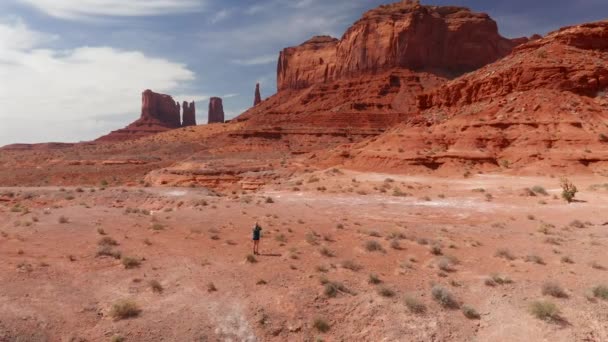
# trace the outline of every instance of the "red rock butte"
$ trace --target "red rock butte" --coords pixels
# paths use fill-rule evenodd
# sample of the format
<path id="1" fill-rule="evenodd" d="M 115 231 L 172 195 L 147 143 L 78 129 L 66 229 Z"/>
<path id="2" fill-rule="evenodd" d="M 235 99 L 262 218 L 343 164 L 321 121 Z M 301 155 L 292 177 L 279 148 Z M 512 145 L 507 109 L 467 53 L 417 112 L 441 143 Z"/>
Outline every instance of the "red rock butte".
<path id="1" fill-rule="evenodd" d="M 213 97 L 209 99 L 208 124 L 217 123 L 224 123 L 225 119 L 225 115 L 224 112 L 222 99 L 218 97 Z"/>
<path id="2" fill-rule="evenodd" d="M 156 93 L 148 89 L 142 93 L 142 99 L 141 114 L 140 118 L 126 127 L 99 138 L 95 141 L 102 142 L 107 142 L 127 140 L 139 138 L 177 128 L 196 125 L 196 114 L 194 102 L 189 103 L 184 100 L 183 107 L 183 124 L 180 113 L 180 104 L 173 99 L 170 95 Z"/>

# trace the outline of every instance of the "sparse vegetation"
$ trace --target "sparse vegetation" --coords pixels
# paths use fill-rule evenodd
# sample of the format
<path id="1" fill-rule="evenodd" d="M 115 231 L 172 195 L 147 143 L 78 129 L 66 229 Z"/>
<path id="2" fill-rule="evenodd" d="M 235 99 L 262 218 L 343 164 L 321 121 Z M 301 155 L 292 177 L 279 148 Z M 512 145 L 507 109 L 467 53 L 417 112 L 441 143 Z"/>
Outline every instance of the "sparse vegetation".
<path id="1" fill-rule="evenodd" d="M 560 182 L 560 184 L 562 188 L 562 198 L 566 200 L 568 203 L 572 203 L 574 201 L 576 194 L 578 191 L 577 187 L 569 180 L 566 178 L 562 178 Z"/>
<path id="2" fill-rule="evenodd" d="M 256 257 L 252 254 L 248 254 L 246 257 L 246 261 L 249 263 L 257 263 L 257 261 Z"/>
<path id="3" fill-rule="evenodd" d="M 372 240 L 368 240 L 365 244 L 365 249 L 370 252 L 380 252 L 384 251 L 383 247 L 382 246 L 378 241 Z"/>
<path id="4" fill-rule="evenodd" d="M 362 266 L 358 265 L 358 264 L 351 260 L 346 260 L 342 262 L 341 265 L 343 268 L 348 269 L 352 271 L 356 272 L 362 269 Z"/>
<path id="5" fill-rule="evenodd" d="M 335 253 L 326 247 L 324 247 L 320 249 L 320 253 L 322 256 L 329 257 L 334 257 L 335 255 Z"/>
<path id="6" fill-rule="evenodd" d="M 404 300 L 405 302 L 406 307 L 410 310 L 410 312 L 417 314 L 422 314 L 426 312 L 426 305 L 420 301 L 420 300 L 413 296 L 406 296 Z"/>
<path id="7" fill-rule="evenodd" d="M 597 285 L 599 286 L 595 286 L 592 290 L 594 297 L 604 300 L 608 300 L 608 286 L 602 285 Z"/>
<path id="8" fill-rule="evenodd" d="M 449 290 L 439 285 L 435 285 L 432 289 L 432 298 L 436 301 L 442 306 L 446 308 L 458 308 L 459 305 Z"/>
<path id="9" fill-rule="evenodd" d="M 472 307 L 467 305 L 463 305 L 462 307 L 462 311 L 465 317 L 469 318 L 470 319 L 480 319 L 481 315 L 477 312 L 475 308 Z"/>
<path id="10" fill-rule="evenodd" d="M 210 292 L 216 292 L 217 290 L 217 289 L 213 282 L 209 282 L 207 285 L 207 291 Z"/>
<path id="11" fill-rule="evenodd" d="M 530 312 L 537 318 L 546 321 L 560 321 L 560 311 L 557 306 L 553 302 L 547 301 L 533 301 L 530 306 Z"/>
<path id="12" fill-rule="evenodd" d="M 112 305 L 110 312 L 110 316 L 117 320 L 127 319 L 130 318 L 137 317 L 141 312 L 138 306 L 134 301 L 130 300 L 120 300 Z"/>
<path id="13" fill-rule="evenodd" d="M 552 296 L 558 298 L 566 298 L 569 296 L 568 295 L 562 287 L 556 282 L 552 281 L 547 281 L 549 282 L 545 282 L 542 286 L 542 294 Z"/>
<path id="14" fill-rule="evenodd" d="M 316 318 L 313 322 L 313 327 L 319 331 L 319 332 L 324 333 L 329 331 L 331 327 L 329 323 L 323 318 Z"/>
<path id="15" fill-rule="evenodd" d="M 526 256 L 525 261 L 528 262 L 535 263 L 541 265 L 545 265 L 545 263 L 542 257 L 532 254 L 534 255 L 530 255 Z"/>
<path id="16" fill-rule="evenodd" d="M 124 256 L 121 258 L 121 262 L 126 269 L 131 269 L 139 267 L 141 264 L 141 260 L 136 258 L 127 256 Z"/>
<path id="17" fill-rule="evenodd" d="M 153 292 L 160 293 L 162 293 L 164 290 L 163 286 L 161 285 L 159 281 L 155 280 L 150 280 L 148 283 Z"/>
<path id="18" fill-rule="evenodd" d="M 109 246 L 103 246 L 98 249 L 98 250 L 96 254 L 98 257 L 107 256 L 112 257 L 116 259 L 120 259 L 122 255 L 120 251 L 113 249 Z"/>
<path id="19" fill-rule="evenodd" d="M 378 289 L 378 294 L 379 294 L 384 297 L 393 297 L 396 295 L 395 291 L 387 287 L 383 286 L 379 288 Z"/>
<path id="20" fill-rule="evenodd" d="M 61 224 L 65 224 L 69 223 L 69 219 L 68 218 L 64 216 L 60 216 L 58 220 L 59 223 Z"/>
<path id="21" fill-rule="evenodd" d="M 382 281 L 378 276 L 374 274 L 371 274 L 370 273 L 368 283 L 376 285 L 382 283 Z"/>
<path id="22" fill-rule="evenodd" d="M 106 236 L 105 236 L 99 240 L 98 243 L 99 246 L 117 246 L 118 244 L 118 242 L 114 239 L 110 237 Z"/>
<path id="23" fill-rule="evenodd" d="M 503 258 L 510 261 L 515 260 L 515 256 L 507 249 L 503 248 L 502 249 L 498 249 L 495 255 L 496 257 Z"/>
<path id="24" fill-rule="evenodd" d="M 534 193 L 540 195 L 547 196 L 549 195 L 545 188 L 541 186 L 537 185 L 533 187 L 531 189 Z"/>

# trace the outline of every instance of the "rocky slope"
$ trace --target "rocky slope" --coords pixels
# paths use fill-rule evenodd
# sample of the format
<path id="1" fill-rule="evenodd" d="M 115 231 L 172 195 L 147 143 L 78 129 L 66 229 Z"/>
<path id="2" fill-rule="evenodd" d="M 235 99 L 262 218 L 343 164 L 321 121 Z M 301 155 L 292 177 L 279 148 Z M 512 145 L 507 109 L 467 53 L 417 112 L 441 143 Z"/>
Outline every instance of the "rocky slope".
<path id="1" fill-rule="evenodd" d="M 464 175 L 469 170 L 519 169 L 542 173 L 548 167 L 568 173 L 591 171 L 608 174 L 608 35 L 608 21 L 564 28 L 541 39 L 520 46 L 508 57 L 423 94 L 418 97 L 419 114 L 376 139 L 354 146 L 341 148 L 334 152 L 331 163 L 339 163 L 358 168 L 369 169 L 374 168 L 398 170 L 405 172 L 418 172 L 426 170 L 443 170 L 447 173 L 457 171 Z"/>

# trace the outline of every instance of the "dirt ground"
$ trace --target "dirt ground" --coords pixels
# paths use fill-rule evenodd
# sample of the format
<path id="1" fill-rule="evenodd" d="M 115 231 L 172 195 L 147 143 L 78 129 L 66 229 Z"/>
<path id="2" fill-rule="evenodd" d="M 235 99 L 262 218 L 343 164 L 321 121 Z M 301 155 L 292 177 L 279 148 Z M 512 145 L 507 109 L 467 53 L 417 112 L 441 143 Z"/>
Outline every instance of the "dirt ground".
<path id="1" fill-rule="evenodd" d="M 579 189 L 576 203 L 568 204 L 560 198 L 559 179 L 484 175 L 462 178 L 408 177 L 332 169 L 302 174 L 254 193 L 237 192 L 220 195 L 202 188 L 130 187 L 72 187 L 0 188 L 0 341 L 608 341 L 608 301 L 593 293 L 593 287 L 608 285 L 608 179 L 597 177 L 572 178 Z M 544 321 L 532 315 L 531 304 L 540 300 L 554 303 L 560 311 Z M 113 317 L 112 306 L 121 300 L 129 300 L 138 307 L 132 318 Z M 251 256 L 251 228 L 257 220 L 263 228 L 260 256 Z M 99 255 L 105 241 L 105 254 L 120 252 L 122 258 Z M 443 306 L 432 293 L 443 294 Z M 553 295 L 543 293 L 543 288 L 554 288 Z"/>

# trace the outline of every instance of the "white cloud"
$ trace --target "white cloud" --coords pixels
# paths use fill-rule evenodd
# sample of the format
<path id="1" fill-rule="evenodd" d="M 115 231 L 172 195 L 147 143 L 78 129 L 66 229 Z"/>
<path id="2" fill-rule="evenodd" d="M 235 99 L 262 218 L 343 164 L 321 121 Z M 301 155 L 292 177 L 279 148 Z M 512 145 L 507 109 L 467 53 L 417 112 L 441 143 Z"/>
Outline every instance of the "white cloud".
<path id="1" fill-rule="evenodd" d="M 231 15 L 231 11 L 226 9 L 224 9 L 214 13 L 214 14 L 209 21 L 211 24 L 215 24 L 226 19 Z"/>
<path id="2" fill-rule="evenodd" d="M 16 0 L 35 8 L 51 16 L 66 19 L 78 20 L 90 18 L 96 16 L 142 16 L 161 15 L 169 13 L 181 13 L 201 10 L 204 4 L 204 0 Z"/>
<path id="3" fill-rule="evenodd" d="M 38 48 L 45 35 L 31 30 L 21 21 L 0 22 L 0 109 L 0 145 L 18 141 L 37 142 L 93 139 L 111 129 L 118 129 L 117 122 L 127 123 L 136 119 L 140 109 L 140 93 L 149 88 L 159 92 L 174 93 L 195 79 L 195 75 L 186 66 L 163 59 L 149 57 L 138 51 L 128 51 L 107 47 L 82 47 L 66 50 L 57 50 Z M 108 120 L 103 117 L 124 114 L 124 120 Z M 190 95 L 186 100 L 202 100 L 205 95 Z"/>
<path id="4" fill-rule="evenodd" d="M 244 66 L 253 65 L 261 65 L 275 63 L 277 62 L 278 58 L 276 54 L 272 55 L 268 55 L 260 56 L 249 59 L 236 59 L 231 62 L 238 65 L 246 65 Z"/>

